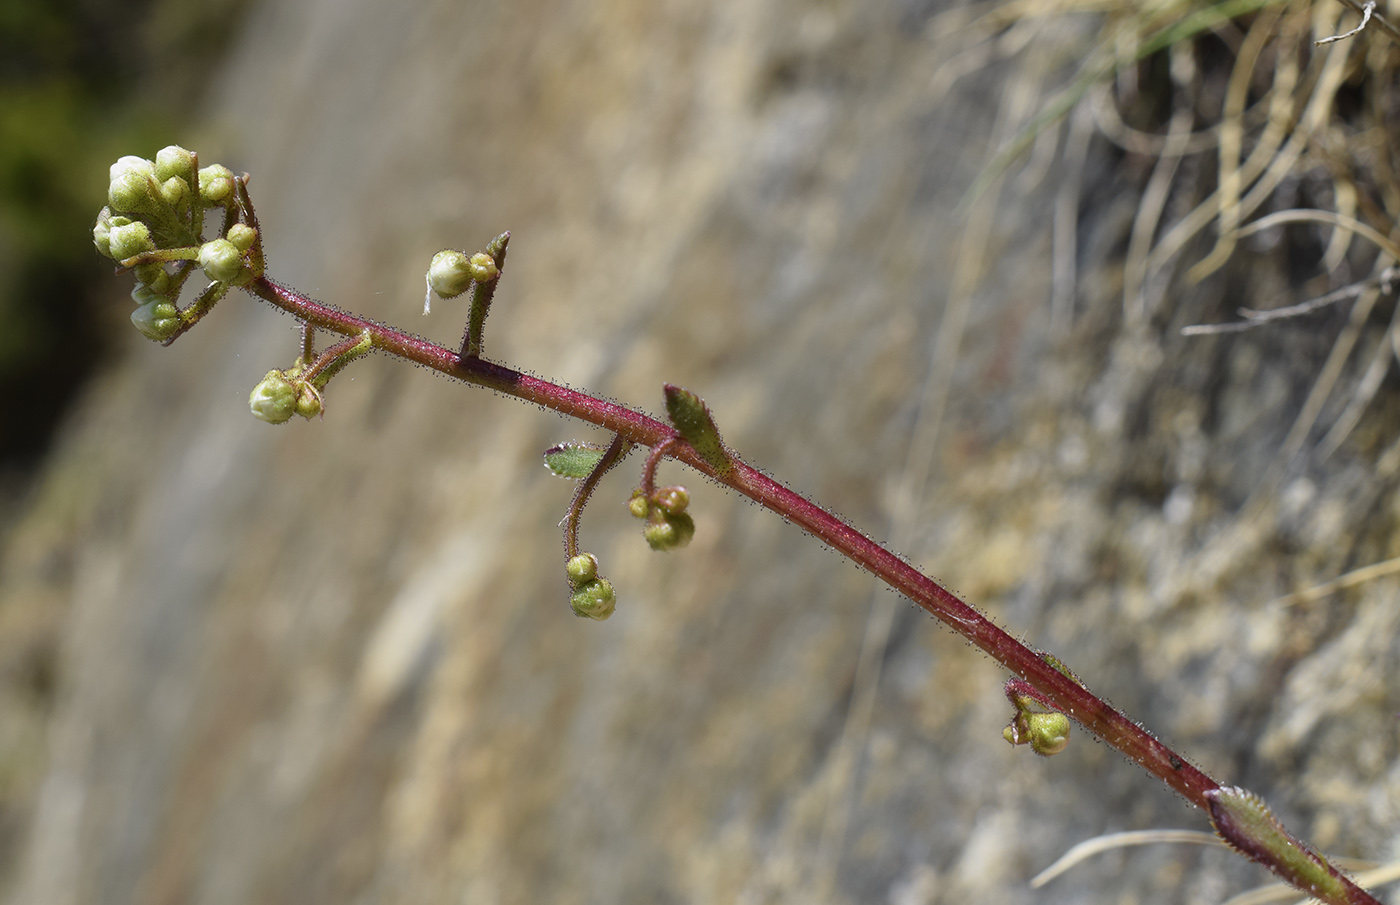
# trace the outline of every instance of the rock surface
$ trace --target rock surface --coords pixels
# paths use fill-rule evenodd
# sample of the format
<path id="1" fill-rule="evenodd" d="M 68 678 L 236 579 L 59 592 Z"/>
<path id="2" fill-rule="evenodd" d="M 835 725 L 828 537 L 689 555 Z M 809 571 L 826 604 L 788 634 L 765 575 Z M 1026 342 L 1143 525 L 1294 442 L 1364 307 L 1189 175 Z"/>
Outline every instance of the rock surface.
<path id="1" fill-rule="evenodd" d="M 1084 169 L 1076 293 L 1052 307 L 1050 221 L 1066 168 L 1044 147 L 964 213 L 958 206 L 998 143 L 1025 122 L 1093 23 L 1045 26 L 1026 55 L 967 68 L 934 3 L 775 0 L 352 4 L 299 0 L 258 6 L 210 101 L 205 134 L 175 139 L 252 176 L 274 277 L 324 299 L 452 344 L 465 313 L 444 302 L 422 318 L 418 291 L 430 256 L 446 244 L 475 250 L 504 228 L 515 236 L 486 336 L 487 356 L 657 412 L 665 381 L 703 394 L 735 450 L 898 548 L 1013 631 L 1058 654 L 1087 682 L 1218 777 L 1259 791 L 1297 832 L 1344 856 L 1396 855 L 1400 616 L 1392 577 L 1303 605 L 1271 600 L 1397 552 L 1397 387 L 1387 383 L 1336 453 L 1314 452 L 1384 337 L 1393 301 L 1356 316 L 1358 346 L 1295 458 L 1285 441 L 1350 313 L 1238 336 L 1182 339 L 1179 328 L 1290 292 L 1281 251 L 1241 250 L 1231 268 L 1193 289 L 1177 278 L 1140 319 L 1123 315 L 1123 254 L 1145 167 L 1096 139 Z M 601 437 L 551 415 L 372 356 L 330 385 L 324 421 L 271 428 L 247 416 L 246 393 L 268 368 L 292 362 L 297 336 L 290 320 L 239 295 L 168 350 L 141 342 L 90 392 L 2 554 L 8 901 L 33 905 L 104 903 L 1213 902 L 1269 878 L 1221 850 L 1156 846 L 1105 856 L 1036 891 L 1026 881 L 1076 841 L 1110 830 L 1209 827 L 1156 782 L 1077 732 L 1067 752 L 1047 761 L 1000 741 L 1009 712 L 992 662 L 782 521 L 684 473 L 699 531 L 685 552 L 650 554 L 624 509 L 640 458 L 607 478 L 584 520 L 584 541 L 620 592 L 617 615 L 603 625 L 570 616 L 556 527 L 572 489 L 539 466 L 549 444 Z"/>

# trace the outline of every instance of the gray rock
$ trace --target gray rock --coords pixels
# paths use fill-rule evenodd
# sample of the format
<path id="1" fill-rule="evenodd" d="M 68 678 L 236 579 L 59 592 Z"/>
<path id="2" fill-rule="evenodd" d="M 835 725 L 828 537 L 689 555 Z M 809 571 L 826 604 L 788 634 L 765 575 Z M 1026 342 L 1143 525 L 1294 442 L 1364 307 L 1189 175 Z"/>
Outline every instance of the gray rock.
<path id="1" fill-rule="evenodd" d="M 732 447 L 939 576 L 1014 633 L 1058 654 L 1088 683 L 1219 778 L 1260 791 L 1292 828 L 1338 854 L 1378 859 L 1395 854 L 1399 612 L 1390 578 L 1303 605 L 1271 600 L 1394 553 L 1397 394 L 1386 383 L 1348 441 L 1326 459 L 1314 450 L 1384 338 L 1384 301 L 1295 457 L 1284 441 L 1349 314 L 1232 336 L 1183 339 L 1178 328 L 1290 292 L 1283 250 L 1241 249 L 1230 268 L 1194 288 L 1169 269 L 1139 317 L 1123 315 L 1123 252 L 1143 185 L 1142 163 L 1094 140 L 1083 173 L 1077 289 L 1051 307 L 1051 222 L 1063 164 L 1032 154 L 965 212 L 958 207 L 996 145 L 1028 118 L 1090 22 L 1038 35 L 1040 54 L 948 76 L 958 50 L 924 3 L 344 3 L 261 3 L 210 99 L 200 158 L 252 173 L 273 276 L 314 296 L 455 345 L 465 313 L 447 302 L 420 316 L 422 272 L 441 246 L 477 249 L 503 228 L 515 236 L 486 336 L 486 356 L 656 412 L 667 381 L 704 395 Z M 557 528 L 572 489 L 539 466 L 547 445 L 598 433 L 375 355 L 330 385 L 324 421 L 271 428 L 249 417 L 244 399 L 265 371 L 295 358 L 295 324 L 258 302 L 237 295 L 167 351 L 139 339 L 82 404 L 4 555 L 7 664 L 59 633 L 53 712 L 12 699 L 5 760 L 40 786 L 15 785 L 11 902 L 41 905 L 101 903 L 1212 902 L 1270 878 L 1224 851 L 1160 846 L 1107 855 L 1036 891 L 1026 882 L 1073 843 L 1108 830 L 1208 827 L 1204 817 L 1082 732 L 1053 760 L 1006 746 L 1000 668 L 793 527 L 670 465 L 662 477 L 689 485 L 699 532 L 687 551 L 653 555 L 623 508 L 641 462 L 636 456 L 606 480 L 584 520 L 584 543 L 619 590 L 618 614 L 602 625 L 570 616 Z"/>

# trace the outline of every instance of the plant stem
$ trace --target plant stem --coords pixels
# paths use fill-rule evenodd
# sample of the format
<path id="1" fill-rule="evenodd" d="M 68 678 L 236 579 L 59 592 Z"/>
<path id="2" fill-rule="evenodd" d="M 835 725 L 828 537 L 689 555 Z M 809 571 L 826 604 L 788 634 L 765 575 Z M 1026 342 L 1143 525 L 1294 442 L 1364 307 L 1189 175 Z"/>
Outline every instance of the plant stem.
<path id="1" fill-rule="evenodd" d="M 831 513 L 736 458 L 723 474 L 705 460 L 672 427 L 642 413 L 485 360 L 456 353 L 426 340 L 312 300 L 261 276 L 242 288 L 314 326 L 353 337 L 369 331 L 374 347 L 470 383 L 514 396 L 613 431 L 619 440 L 658 449 L 793 522 L 891 586 L 970 641 L 1036 689 L 1052 705 L 1209 814 L 1222 789 L 1221 784 L 1191 764 L 1136 723 L 1060 671 L 1035 650 L 1018 641 L 944 587 Z M 1305 888 L 1333 905 L 1381 905 L 1378 901 L 1351 883 L 1295 839 L 1284 835 L 1338 881 L 1339 894 Z M 1277 850 L 1262 852 L 1228 836 L 1229 828 L 1217 826 L 1235 848 L 1293 883 L 1297 872 L 1290 872 Z"/>
<path id="2" fill-rule="evenodd" d="M 579 552 L 578 543 L 578 530 L 585 505 L 604 474 L 620 462 L 630 451 L 632 445 L 616 434 L 602 457 L 587 476 L 580 481 L 566 515 L 563 526 L 564 534 L 565 562 L 571 561 Z"/>
<path id="3" fill-rule="evenodd" d="M 678 440 L 673 439 L 663 441 L 653 446 L 645 461 L 640 484 L 640 489 L 644 497 L 649 500 L 655 493 L 655 480 L 658 467 L 661 461 L 669 452 L 671 448 Z"/>

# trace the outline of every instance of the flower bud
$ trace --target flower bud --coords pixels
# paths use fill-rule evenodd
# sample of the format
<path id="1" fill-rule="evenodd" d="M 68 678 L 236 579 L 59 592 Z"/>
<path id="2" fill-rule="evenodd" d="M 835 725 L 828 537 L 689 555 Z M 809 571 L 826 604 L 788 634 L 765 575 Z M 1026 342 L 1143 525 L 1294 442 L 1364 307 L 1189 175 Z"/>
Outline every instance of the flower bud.
<path id="1" fill-rule="evenodd" d="M 178 177 L 171 177 L 159 185 L 162 198 L 173 207 L 178 207 L 186 203 L 189 197 L 190 189 L 186 181 Z"/>
<path id="2" fill-rule="evenodd" d="M 495 261 L 489 254 L 477 253 L 471 256 L 467 263 L 472 279 L 476 282 L 486 282 L 496 279 L 499 275 L 499 270 Z"/>
<path id="3" fill-rule="evenodd" d="M 176 307 L 168 301 L 161 300 L 142 304 L 131 313 L 131 321 L 138 331 L 152 341 L 163 341 L 172 337 L 181 325 Z"/>
<path id="4" fill-rule="evenodd" d="M 658 489 L 652 498 L 654 503 L 664 512 L 670 515 L 678 515 L 686 511 L 689 501 L 688 491 L 682 486 L 670 486 Z"/>
<path id="5" fill-rule="evenodd" d="M 171 178 L 178 178 L 186 182 L 187 186 L 196 179 L 195 154 L 181 147 L 172 145 L 162 149 L 157 153 L 154 163 L 154 174 L 156 178 L 165 181 Z"/>
<path id="6" fill-rule="evenodd" d="M 628 509 L 631 515 L 639 519 L 643 519 L 648 516 L 650 509 L 650 504 L 643 494 L 641 490 L 637 490 L 629 500 L 628 505 Z"/>
<path id="7" fill-rule="evenodd" d="M 268 423 L 275 424 L 286 423 L 297 410 L 297 389 L 285 376 L 281 370 L 273 369 L 268 372 L 262 381 L 255 386 L 249 397 L 250 410 L 254 416 Z"/>
<path id="8" fill-rule="evenodd" d="M 108 240 L 110 256 L 115 260 L 120 262 L 147 251 L 154 250 L 155 246 L 149 229 L 144 222 L 136 221 L 129 221 L 121 225 L 113 225 L 109 228 Z M 114 224 L 117 218 L 111 218 Z"/>
<path id="9" fill-rule="evenodd" d="M 213 165 L 208 167 L 201 168 L 198 172 L 198 180 L 200 196 L 206 205 L 213 206 L 223 205 L 234 193 L 234 175 L 228 168 L 221 165 Z"/>
<path id="10" fill-rule="evenodd" d="M 603 621 L 610 617 L 615 609 L 616 597 L 612 585 L 605 579 L 596 578 L 586 583 L 572 594 L 570 601 L 571 607 L 577 616 L 590 618 L 599 621 Z"/>
<path id="11" fill-rule="evenodd" d="M 676 515 L 666 515 L 663 521 L 649 523 L 644 529 L 644 537 L 653 550 L 664 551 L 678 549 L 687 545 L 693 537 L 695 529 L 694 521 L 688 514 L 683 513 Z"/>
<path id="12" fill-rule="evenodd" d="M 235 244 L 227 239 L 216 239 L 205 243 L 200 247 L 199 262 L 206 275 L 212 282 L 236 282 L 244 271 L 243 254 Z"/>
<path id="13" fill-rule="evenodd" d="M 229 241 L 241 252 L 246 252 L 253 247 L 257 238 L 257 230 L 249 225 L 241 223 L 234 223 L 227 231 L 225 238 Z"/>
<path id="14" fill-rule="evenodd" d="M 1059 712 L 1027 713 L 1029 744 L 1035 753 L 1042 756 L 1051 756 L 1062 751 L 1067 747 L 1070 728 L 1069 718 L 1064 714 Z"/>
<path id="15" fill-rule="evenodd" d="M 120 158 L 109 167 L 109 181 L 114 182 L 132 173 L 154 177 L 155 173 L 155 166 L 153 161 L 133 155 L 128 155 Z"/>
<path id="16" fill-rule="evenodd" d="M 566 565 L 566 571 L 571 587 L 578 589 L 591 582 L 597 578 L 597 569 L 598 565 L 596 557 L 591 554 L 584 553 L 572 557 Z"/>
<path id="17" fill-rule="evenodd" d="M 430 289 L 441 298 L 448 299 L 460 295 L 470 287 L 474 279 L 471 264 L 466 255 L 461 252 L 448 249 L 435 254 L 430 264 L 427 279 Z"/>
<path id="18" fill-rule="evenodd" d="M 154 174 L 154 165 L 151 161 L 133 156 L 125 156 L 110 166 L 109 203 L 113 211 L 139 213 L 157 213 L 165 203 L 159 192 L 159 187 Z"/>
<path id="19" fill-rule="evenodd" d="M 319 391 L 309 383 L 300 382 L 296 398 L 295 413 L 308 420 L 321 415 L 324 409 L 323 399 Z"/>

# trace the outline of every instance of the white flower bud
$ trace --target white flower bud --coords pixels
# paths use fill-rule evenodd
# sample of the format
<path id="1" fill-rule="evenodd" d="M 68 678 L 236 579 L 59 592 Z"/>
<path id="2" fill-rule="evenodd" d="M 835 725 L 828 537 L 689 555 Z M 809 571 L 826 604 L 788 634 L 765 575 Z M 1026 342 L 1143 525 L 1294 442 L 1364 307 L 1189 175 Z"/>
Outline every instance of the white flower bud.
<path id="1" fill-rule="evenodd" d="M 236 282 L 244 270 L 243 255 L 237 246 L 227 239 L 216 239 L 205 243 L 200 247 L 199 262 L 206 275 L 212 282 Z"/>
<path id="2" fill-rule="evenodd" d="M 195 154 L 181 147 L 172 145 L 164 148 L 157 153 L 154 163 L 154 173 L 157 179 L 164 181 L 177 176 L 188 185 L 196 181 Z"/>
<path id="3" fill-rule="evenodd" d="M 154 250 L 155 246 L 149 229 L 144 222 L 137 221 L 129 221 L 121 225 L 111 225 L 108 236 L 109 252 L 113 259 L 120 262 L 147 251 Z M 115 223 L 116 217 L 111 221 Z"/>
<path id="4" fill-rule="evenodd" d="M 466 255 L 461 252 L 449 249 L 441 251 L 434 255 L 427 276 L 428 284 L 432 292 L 445 299 L 450 299 L 463 293 L 469 288 L 474 280 L 470 261 Z"/>
<path id="5" fill-rule="evenodd" d="M 296 411 L 298 393 L 293 383 L 286 378 L 282 371 L 274 369 L 269 371 L 264 378 L 255 387 L 249 397 L 250 410 L 255 417 L 272 424 L 281 424 L 289 420 Z"/>
<path id="6" fill-rule="evenodd" d="M 159 192 L 159 185 L 154 176 L 154 164 L 149 160 L 132 156 L 121 158 L 110 167 L 109 204 L 114 211 L 153 214 L 157 213 L 165 203 Z"/>

